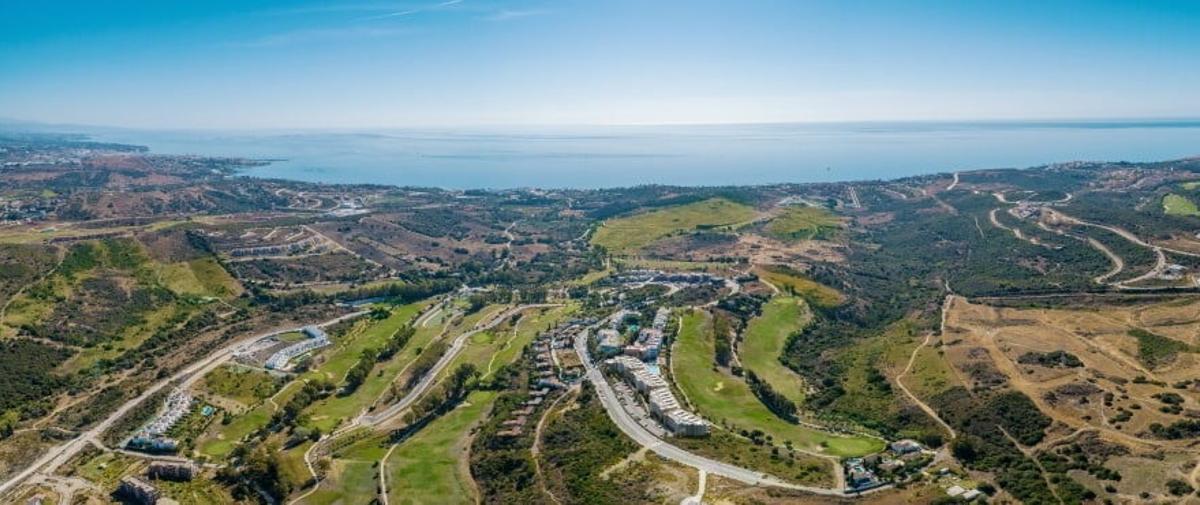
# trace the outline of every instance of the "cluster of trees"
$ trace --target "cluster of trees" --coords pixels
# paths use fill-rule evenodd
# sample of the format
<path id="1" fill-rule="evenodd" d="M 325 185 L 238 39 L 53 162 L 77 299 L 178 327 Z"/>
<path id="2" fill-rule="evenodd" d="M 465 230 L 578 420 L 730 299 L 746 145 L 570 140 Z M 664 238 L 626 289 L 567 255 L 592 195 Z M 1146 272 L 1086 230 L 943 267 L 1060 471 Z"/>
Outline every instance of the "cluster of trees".
<path id="1" fill-rule="evenodd" d="M 1107 454 L 1122 455 L 1129 453 L 1121 446 L 1114 446 L 1119 449 L 1110 450 L 1106 448 L 1096 454 L 1092 454 L 1075 444 L 1058 447 L 1052 451 L 1044 452 L 1038 455 L 1038 460 L 1048 473 L 1065 474 L 1071 470 L 1083 470 L 1100 480 L 1121 481 L 1122 477 L 1119 472 L 1103 466 Z"/>
<path id="2" fill-rule="evenodd" d="M 766 297 L 741 293 L 721 299 L 717 304 L 717 308 L 721 309 L 737 316 L 743 320 L 748 320 L 754 317 L 761 315 L 762 306 L 767 301 Z"/>
<path id="3" fill-rule="evenodd" d="M 416 332 L 416 328 L 410 324 L 402 327 L 396 331 L 379 351 L 377 358 L 381 362 L 390 359 L 407 345 L 408 342 Z"/>
<path id="4" fill-rule="evenodd" d="M 1022 364 L 1034 364 L 1049 368 L 1075 368 L 1084 366 L 1082 362 L 1077 356 L 1062 350 L 1047 352 L 1028 352 L 1023 354 L 1018 358 L 1018 362 Z"/>
<path id="5" fill-rule="evenodd" d="M 547 484 L 560 496 L 570 497 L 571 503 L 642 503 L 663 501 L 652 494 L 654 487 L 648 482 L 632 482 L 628 479 L 638 478 L 638 472 L 617 472 L 608 478 L 601 477 L 603 470 L 615 464 L 637 449 L 636 445 L 621 433 L 608 418 L 591 384 L 584 382 L 574 408 L 564 410 L 563 414 L 545 427 L 542 439 L 542 457 L 544 474 L 553 476 L 555 480 Z"/>
<path id="6" fill-rule="evenodd" d="M 1200 437 L 1200 420 L 1194 419 L 1179 420 L 1165 426 L 1160 423 L 1152 423 L 1149 427 L 1150 431 L 1154 436 L 1162 439 L 1175 440 Z"/>
<path id="7" fill-rule="evenodd" d="M 331 253 L 283 259 L 267 258 L 258 258 L 245 261 L 231 262 L 226 265 L 238 278 L 251 280 L 273 286 L 287 287 L 296 284 L 307 282 L 357 282 L 373 280 L 381 276 L 383 272 L 379 267 L 350 254 L 336 252 Z"/>
<path id="8" fill-rule="evenodd" d="M 375 365 L 380 352 L 373 348 L 367 348 L 362 351 L 359 359 L 351 369 L 347 372 L 343 389 L 343 394 L 347 395 L 353 393 L 366 379 Z"/>
<path id="9" fill-rule="evenodd" d="M 440 238 L 449 236 L 457 240 L 463 240 L 470 235 L 471 229 L 463 223 L 471 221 L 471 216 L 446 207 L 422 209 L 413 210 L 407 218 L 400 221 L 397 224 L 414 232 L 430 237 Z"/>
<path id="10" fill-rule="evenodd" d="M 68 381 L 51 371 L 70 356 L 71 352 L 65 349 L 53 347 L 29 340 L 19 339 L 0 340 L 0 385 L 0 413 L 11 411 L 19 413 L 18 418 L 24 418 L 44 414 L 50 406 L 49 397 L 67 385 Z M 4 438 L 11 434 L 15 420 L 4 422 L 0 419 L 0 438 Z"/>
<path id="11" fill-rule="evenodd" d="M 392 283 L 378 286 L 357 288 L 341 292 L 335 295 L 337 300 L 345 301 L 378 298 L 389 299 L 392 303 L 405 304 L 455 290 L 460 286 L 460 281 L 452 279 L 414 279 L 409 281 Z"/>
<path id="12" fill-rule="evenodd" d="M 243 445 L 238 447 L 234 454 L 240 457 L 240 463 L 235 465 L 226 465 L 217 471 L 217 480 L 229 486 L 234 498 L 241 500 L 258 498 L 258 488 L 269 494 L 278 502 L 293 492 L 293 486 L 284 474 L 280 448 L 274 444 L 261 443 L 252 445 Z"/>
<path id="13" fill-rule="evenodd" d="M 405 383 L 405 389 L 409 389 L 416 385 L 434 366 L 444 353 L 448 350 L 449 346 L 446 342 L 440 340 L 430 344 L 417 358 L 411 366 L 411 371 Z"/>
<path id="14" fill-rule="evenodd" d="M 728 315 L 721 312 L 715 312 L 713 319 L 714 359 L 719 366 L 725 367 L 729 367 L 732 359 L 733 353 L 732 344 L 730 339 L 733 332 L 733 326 Z"/>
<path id="15" fill-rule="evenodd" d="M 324 379 L 314 379 L 305 383 L 301 390 L 272 415 L 270 426 L 277 429 L 290 425 L 296 425 L 304 409 L 319 399 L 326 397 L 337 388 L 332 382 Z"/>
<path id="16" fill-rule="evenodd" d="M 38 244 L 0 244 L 0 300 L 8 300 L 10 296 L 33 281 L 40 275 L 54 266 L 56 259 L 54 253 L 56 248 L 52 246 L 46 246 Z"/>
<path id="17" fill-rule="evenodd" d="M 1185 343 L 1144 330 L 1140 328 L 1130 329 L 1128 334 L 1138 340 L 1138 359 L 1151 368 L 1156 368 L 1174 362 L 1179 353 L 1193 351 L 1192 347 Z"/>
<path id="18" fill-rule="evenodd" d="M 1065 474 L 1054 474 L 1051 479 L 1056 489 L 1051 491 L 1037 463 L 1024 455 L 1014 442 L 1030 447 L 1041 441 L 1051 420 L 1039 411 L 1030 399 L 1022 393 L 1013 391 L 1002 392 L 979 398 L 974 397 L 963 388 L 954 388 L 934 398 L 934 405 L 940 415 L 961 434 L 951 445 L 953 455 L 970 469 L 994 473 L 1001 487 L 1024 503 L 1059 503 L 1054 494 L 1073 504 L 1095 496 Z"/>
<path id="19" fill-rule="evenodd" d="M 343 390 L 343 394 L 351 394 L 365 382 L 376 363 L 390 359 L 406 345 L 417 330 L 410 324 L 402 327 L 395 332 L 381 348 L 368 348 L 363 350 L 358 361 L 347 373 Z"/>
<path id="20" fill-rule="evenodd" d="M 759 400 L 774 414 L 784 420 L 796 424 L 799 420 L 795 403 L 773 389 L 771 385 L 765 381 L 761 380 L 753 371 L 745 370 L 745 376 L 746 380 L 752 391 Z"/>
<path id="21" fill-rule="evenodd" d="M 436 390 L 430 392 L 414 405 L 406 416 L 411 426 L 422 426 L 432 419 L 451 410 L 461 402 L 473 388 L 475 379 L 479 376 L 478 368 L 472 363 L 464 363 L 457 366 Z M 392 438 L 407 437 L 411 433 L 407 430 L 402 430 Z"/>

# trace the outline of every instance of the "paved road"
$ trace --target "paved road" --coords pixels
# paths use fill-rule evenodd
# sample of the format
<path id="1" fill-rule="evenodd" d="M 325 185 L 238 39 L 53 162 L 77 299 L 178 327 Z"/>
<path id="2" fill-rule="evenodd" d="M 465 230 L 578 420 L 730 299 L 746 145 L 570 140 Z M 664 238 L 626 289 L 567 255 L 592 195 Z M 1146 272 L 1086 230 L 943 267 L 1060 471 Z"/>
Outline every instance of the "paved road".
<path id="1" fill-rule="evenodd" d="M 369 425 L 377 425 L 392 418 L 407 409 L 420 398 L 427 389 L 432 386 L 439 373 L 448 366 L 463 348 L 470 337 L 478 333 L 495 327 L 515 314 L 530 309 L 562 306 L 559 304 L 528 304 L 511 309 L 492 319 L 486 324 L 475 328 L 458 336 L 454 341 L 451 346 L 408 394 L 396 403 L 376 413 L 361 416 L 354 426 Z"/>
<path id="2" fill-rule="evenodd" d="M 575 348 L 586 369 L 586 378 L 594 384 L 598 395 L 609 416 L 619 429 L 640 445 L 667 459 L 689 466 L 713 475 L 718 475 L 751 485 L 768 486 L 803 491 L 828 496 L 847 496 L 841 490 L 797 485 L 783 481 L 775 477 L 694 454 L 666 442 L 656 437 L 629 415 L 620 403 L 611 387 L 598 368 L 593 365 L 588 354 L 585 331 L 576 336 Z"/>
<path id="3" fill-rule="evenodd" d="M 270 332 L 239 340 L 229 344 L 204 358 L 182 369 L 172 376 L 156 382 L 135 398 L 127 401 L 102 421 L 73 439 L 48 450 L 45 454 L 28 467 L 0 485 L 0 495 L 15 487 L 38 472 L 51 473 L 60 467 L 91 443 L 98 443 L 102 434 L 132 409 L 162 389 L 177 381 L 183 386 L 190 384 L 238 352 L 246 348 L 255 341 L 274 335 L 300 330 L 300 327 Z M 332 319 L 317 325 L 323 327 L 366 314 L 368 311 L 360 311 Z"/>

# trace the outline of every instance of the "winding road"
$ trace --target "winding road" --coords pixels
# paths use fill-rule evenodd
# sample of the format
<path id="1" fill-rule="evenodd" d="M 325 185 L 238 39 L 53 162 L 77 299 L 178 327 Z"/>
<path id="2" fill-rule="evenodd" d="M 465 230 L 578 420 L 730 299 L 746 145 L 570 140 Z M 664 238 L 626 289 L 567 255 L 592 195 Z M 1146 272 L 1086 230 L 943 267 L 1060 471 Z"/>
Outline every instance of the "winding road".
<path id="1" fill-rule="evenodd" d="M 39 473 L 51 474 L 90 444 L 99 444 L 101 435 L 138 405 L 169 385 L 179 381 L 179 387 L 185 387 L 202 377 L 234 355 L 260 339 L 289 332 L 300 331 L 304 326 L 286 329 L 273 331 L 238 340 L 223 347 L 208 356 L 153 384 L 136 397 L 127 401 L 93 427 L 74 438 L 49 450 L 35 462 L 0 485 L 0 495 L 14 488 L 32 476 Z M 366 314 L 369 311 L 357 311 L 315 325 L 319 327 L 325 327 Z"/>
<path id="2" fill-rule="evenodd" d="M 638 444 L 665 458 L 699 470 L 707 474 L 716 475 L 754 486 L 766 486 L 807 492 L 825 496 L 851 496 L 841 490 L 793 484 L 770 475 L 714 460 L 689 452 L 666 442 L 651 433 L 628 414 L 601 372 L 592 362 L 588 353 L 586 338 L 587 332 L 580 332 L 575 338 L 575 349 L 586 369 L 585 377 L 595 385 L 597 394 L 610 418 L 619 429 Z M 862 492 L 867 493 L 890 487 L 890 485 Z"/>

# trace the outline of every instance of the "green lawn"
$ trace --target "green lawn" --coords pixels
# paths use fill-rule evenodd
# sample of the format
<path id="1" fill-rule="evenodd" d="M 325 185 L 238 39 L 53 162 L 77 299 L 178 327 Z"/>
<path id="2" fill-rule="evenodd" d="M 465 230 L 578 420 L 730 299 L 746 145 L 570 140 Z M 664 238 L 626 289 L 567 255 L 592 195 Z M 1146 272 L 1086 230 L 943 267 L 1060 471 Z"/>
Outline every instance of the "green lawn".
<path id="1" fill-rule="evenodd" d="M 902 380 L 912 393 L 927 402 L 939 394 L 953 387 L 962 386 L 946 361 L 934 347 L 924 347 L 919 351 L 907 376 Z"/>
<path id="2" fill-rule="evenodd" d="M 755 219 L 756 213 L 753 208 L 721 198 L 713 198 L 703 201 L 656 210 L 623 218 L 613 219 L 606 222 L 597 230 L 592 239 L 592 243 L 606 248 L 610 252 L 617 255 L 633 253 L 657 240 L 677 232 L 742 223 Z"/>
<path id="3" fill-rule="evenodd" d="M 329 472 L 320 484 L 320 488 L 299 503 L 315 505 L 365 505 L 373 503 L 378 498 L 377 483 L 377 470 L 375 462 L 339 459 L 333 461 Z"/>
<path id="4" fill-rule="evenodd" d="M 183 295 L 208 296 L 223 298 L 237 296 L 242 292 L 242 288 L 234 278 L 220 266 L 214 258 L 206 257 L 190 261 L 158 265 L 158 275 L 164 286 L 177 294 Z"/>
<path id="5" fill-rule="evenodd" d="M 229 455 L 240 441 L 246 436 L 264 426 L 268 423 L 275 410 L 273 406 L 268 403 L 264 403 L 242 415 L 235 417 L 231 423 L 227 425 L 223 424 L 218 420 L 210 425 L 209 432 L 197 444 L 197 450 L 203 455 L 216 460 L 222 459 Z M 300 390 L 300 382 L 292 382 L 276 401 L 281 405 L 286 402 L 287 398 Z"/>
<path id="6" fill-rule="evenodd" d="M 495 398 L 495 393 L 490 391 L 475 391 L 470 394 L 464 404 L 435 421 L 398 447 L 387 461 L 385 469 L 388 476 L 389 502 L 394 505 L 474 503 L 474 494 L 470 476 L 462 472 L 463 468 L 460 464 L 467 456 L 465 450 L 467 443 L 465 439 L 474 425 L 484 416 Z"/>
<path id="7" fill-rule="evenodd" d="M 1164 212 L 1169 215 L 1200 216 L 1200 211 L 1195 203 L 1186 197 L 1176 194 L 1168 194 L 1163 199 L 1163 204 Z"/>
<path id="8" fill-rule="evenodd" d="M 742 363 L 745 368 L 752 371 L 776 390 L 798 405 L 803 405 L 805 394 L 804 384 L 801 377 L 778 361 L 789 336 L 804 327 L 810 319 L 810 315 L 802 299 L 790 296 L 776 296 L 764 305 L 762 314 L 749 322 L 739 349 Z"/>
<path id="9" fill-rule="evenodd" d="M 778 418 L 759 402 L 742 379 L 713 367 L 714 350 L 710 316 L 705 311 L 688 311 L 683 318 L 683 324 L 672 351 L 674 377 L 690 402 L 696 406 L 702 416 L 715 423 L 732 425 L 739 429 L 760 429 L 778 441 L 791 441 L 796 447 L 838 456 L 854 456 L 868 454 L 882 449 L 884 443 L 875 439 L 863 437 L 841 437 L 786 422 Z"/>
<path id="10" fill-rule="evenodd" d="M 245 405 L 254 405 L 276 392 L 276 379 L 267 372 L 233 364 L 225 364 L 211 371 L 203 379 L 202 388 L 210 394 L 221 396 Z"/>
<path id="11" fill-rule="evenodd" d="M 787 240 L 802 240 L 827 239 L 833 236 L 840 228 L 842 224 L 840 219 L 824 208 L 801 206 L 791 206 L 767 223 L 765 230 L 774 237 Z"/>

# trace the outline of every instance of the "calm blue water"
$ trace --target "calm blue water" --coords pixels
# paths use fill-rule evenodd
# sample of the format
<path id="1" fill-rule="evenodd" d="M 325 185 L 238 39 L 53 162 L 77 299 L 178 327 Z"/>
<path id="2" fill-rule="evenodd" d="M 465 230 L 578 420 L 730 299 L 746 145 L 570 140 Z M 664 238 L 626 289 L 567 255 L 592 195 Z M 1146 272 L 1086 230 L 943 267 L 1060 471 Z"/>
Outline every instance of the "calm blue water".
<path id="1" fill-rule="evenodd" d="M 711 185 L 882 179 L 966 169 L 1030 166 L 1072 160 L 1152 161 L 1200 155 L 1200 120 L 1185 121 L 786 124 L 717 126 L 599 127 L 439 130 L 397 130 L 362 132 L 145 132 L 124 130 L 91 132 L 96 139 L 146 145 L 157 153 L 214 155 L 284 159 L 271 165 L 249 170 L 248 175 L 329 183 L 367 183 L 454 188 L 568 187 L 591 188 L 646 184 Z"/>

